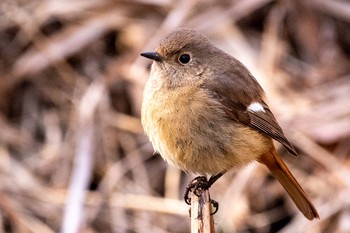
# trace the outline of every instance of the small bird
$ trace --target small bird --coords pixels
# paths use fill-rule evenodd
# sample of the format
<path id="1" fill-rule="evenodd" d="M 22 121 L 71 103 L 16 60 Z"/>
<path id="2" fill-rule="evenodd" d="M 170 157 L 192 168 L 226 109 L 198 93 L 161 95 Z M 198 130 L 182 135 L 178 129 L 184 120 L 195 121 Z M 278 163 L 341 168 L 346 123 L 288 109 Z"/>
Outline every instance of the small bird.
<path id="1" fill-rule="evenodd" d="M 236 59 L 216 47 L 203 34 L 191 29 L 181 28 L 171 33 L 164 38 L 155 52 L 145 52 L 140 55 L 153 61 L 150 76 L 144 90 L 141 113 L 142 125 L 154 148 L 164 159 L 183 170 L 203 175 L 211 175 L 207 187 L 209 187 L 228 170 L 243 167 L 256 160 L 266 166 L 282 185 L 288 193 L 298 208 L 308 220 L 312 220 L 319 217 L 318 213 L 306 194 L 278 154 L 273 143 L 273 139 L 282 144 L 291 155 L 297 156 L 297 153 L 282 131 L 273 114 L 266 103 L 265 95 L 262 88 L 245 66 Z"/>

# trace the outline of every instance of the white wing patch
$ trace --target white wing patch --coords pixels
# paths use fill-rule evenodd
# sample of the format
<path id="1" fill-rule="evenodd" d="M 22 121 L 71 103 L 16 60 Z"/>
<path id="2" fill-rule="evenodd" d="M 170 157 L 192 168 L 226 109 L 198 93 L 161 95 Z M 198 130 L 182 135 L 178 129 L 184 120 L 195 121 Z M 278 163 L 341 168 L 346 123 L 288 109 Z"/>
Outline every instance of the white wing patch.
<path id="1" fill-rule="evenodd" d="M 261 104 L 257 102 L 254 102 L 250 104 L 247 108 L 248 111 L 255 112 L 265 112 L 264 108 Z"/>

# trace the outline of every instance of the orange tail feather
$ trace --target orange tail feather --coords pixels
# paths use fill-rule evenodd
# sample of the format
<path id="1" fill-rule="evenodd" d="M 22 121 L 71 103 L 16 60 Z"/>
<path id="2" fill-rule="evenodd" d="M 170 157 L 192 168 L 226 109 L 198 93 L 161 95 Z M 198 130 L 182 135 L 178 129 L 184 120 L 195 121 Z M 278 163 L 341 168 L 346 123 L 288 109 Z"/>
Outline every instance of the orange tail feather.
<path id="1" fill-rule="evenodd" d="M 274 147 L 269 151 L 271 152 L 265 154 L 260 158 L 259 162 L 267 166 L 267 167 L 288 193 L 298 208 L 304 215 L 307 219 L 312 220 L 315 218 L 319 218 L 319 215 L 316 209 L 311 202 L 302 188 L 289 170 L 284 162 L 281 160 Z"/>

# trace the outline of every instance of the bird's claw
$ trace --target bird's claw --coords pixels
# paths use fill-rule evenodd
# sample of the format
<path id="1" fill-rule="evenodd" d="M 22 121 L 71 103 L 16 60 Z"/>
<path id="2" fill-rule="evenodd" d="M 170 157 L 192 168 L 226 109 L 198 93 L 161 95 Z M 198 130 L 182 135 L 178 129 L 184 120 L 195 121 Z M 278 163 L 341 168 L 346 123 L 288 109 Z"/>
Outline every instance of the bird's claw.
<path id="1" fill-rule="evenodd" d="M 210 185 L 208 182 L 207 178 L 204 176 L 198 176 L 191 181 L 186 188 L 184 196 L 184 201 L 185 199 L 186 204 L 191 205 L 191 199 L 189 196 L 190 192 L 192 192 L 198 197 L 202 195 L 202 192 L 209 189 Z M 213 215 L 218 212 L 219 207 L 219 203 L 216 201 L 211 199 L 210 201 L 212 206 L 214 207 L 214 211 L 210 214 Z"/>
<path id="2" fill-rule="evenodd" d="M 203 190 L 207 190 L 208 189 L 207 185 L 208 181 L 206 177 L 204 176 L 198 176 L 191 181 L 186 188 L 185 192 L 184 197 L 185 202 L 189 205 L 191 205 L 191 199 L 189 196 L 190 192 L 194 192 L 195 195 L 199 197 L 202 194 Z"/>

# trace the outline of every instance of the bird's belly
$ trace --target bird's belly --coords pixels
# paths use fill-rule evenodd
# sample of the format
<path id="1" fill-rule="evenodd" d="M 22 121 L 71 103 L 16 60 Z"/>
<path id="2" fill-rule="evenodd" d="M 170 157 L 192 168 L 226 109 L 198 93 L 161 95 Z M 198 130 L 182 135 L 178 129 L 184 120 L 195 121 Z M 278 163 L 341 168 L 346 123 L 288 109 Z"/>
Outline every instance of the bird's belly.
<path id="1" fill-rule="evenodd" d="M 195 91 L 191 92 L 191 98 L 178 98 L 190 93 L 180 93 L 177 89 L 176 96 L 172 95 L 164 101 L 159 101 L 153 100 L 154 104 L 152 108 L 144 109 L 142 118 L 144 127 L 154 147 L 162 156 L 166 160 L 183 170 L 203 174 L 215 174 L 226 171 L 234 167 L 240 167 L 249 163 L 257 159 L 263 151 L 267 151 L 271 145 L 271 139 L 266 137 L 252 129 L 228 118 L 218 102 L 204 91 Z"/>

